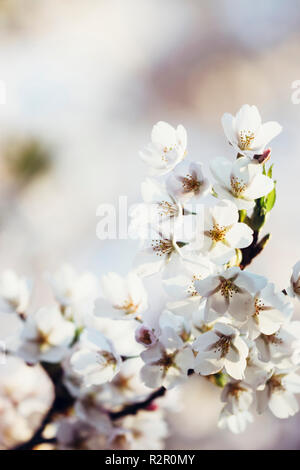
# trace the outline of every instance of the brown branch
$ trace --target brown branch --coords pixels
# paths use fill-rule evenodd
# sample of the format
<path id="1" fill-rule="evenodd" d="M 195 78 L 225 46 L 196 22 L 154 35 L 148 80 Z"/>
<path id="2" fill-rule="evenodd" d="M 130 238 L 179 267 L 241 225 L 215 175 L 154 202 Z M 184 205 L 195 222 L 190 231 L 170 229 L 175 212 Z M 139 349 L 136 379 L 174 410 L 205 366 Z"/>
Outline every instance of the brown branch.
<path id="1" fill-rule="evenodd" d="M 65 387 L 62 382 L 63 372 L 62 368 L 54 364 L 49 364 L 43 363 L 42 365 L 52 380 L 55 387 L 55 398 L 53 402 L 51 407 L 48 412 L 45 416 L 41 424 L 34 434 L 30 440 L 15 447 L 13 450 L 31 450 L 38 445 L 42 443 L 49 442 L 55 442 L 55 439 L 50 439 L 43 438 L 43 433 L 47 425 L 52 422 L 57 414 L 66 412 L 73 405 L 75 400 L 69 393 Z"/>
<path id="2" fill-rule="evenodd" d="M 258 231 L 254 231 L 253 235 L 253 239 L 252 243 L 248 247 L 241 249 L 242 255 L 242 259 L 240 265 L 241 270 L 245 269 L 248 265 L 250 265 L 254 258 L 256 257 L 262 252 L 270 238 L 270 234 L 265 235 L 259 242 L 258 239 Z"/>
<path id="3" fill-rule="evenodd" d="M 159 398 L 165 395 L 166 391 L 165 387 L 161 387 L 149 395 L 146 399 L 140 402 L 134 403 L 126 406 L 121 410 L 117 412 L 109 412 L 110 419 L 114 421 L 119 419 L 128 415 L 134 415 L 138 413 L 138 411 L 147 409 L 152 403 L 155 399 Z"/>
<path id="4" fill-rule="evenodd" d="M 43 420 L 41 425 L 30 440 L 15 447 L 14 450 L 31 450 L 38 445 L 44 443 L 56 443 L 56 438 L 51 439 L 43 438 L 43 433 L 46 426 L 51 423 L 56 414 L 60 412 L 67 411 L 73 403 L 71 402 L 75 400 L 70 397 L 70 401 L 66 400 L 63 404 L 58 396 L 54 401 L 52 406 Z M 166 388 L 162 387 L 155 391 L 150 394 L 145 400 L 125 406 L 124 408 L 119 411 L 115 412 L 109 412 L 108 414 L 112 421 L 114 421 L 124 417 L 128 415 L 133 415 L 137 414 L 140 410 L 147 409 L 152 403 L 156 399 L 163 396 L 166 392 Z"/>
<path id="5" fill-rule="evenodd" d="M 56 389 L 63 387 L 63 394 L 64 398 L 62 400 L 62 395 L 61 390 L 57 390 L 58 392 L 52 406 L 43 420 L 41 425 L 31 439 L 25 443 L 16 446 L 13 450 L 31 450 L 38 445 L 44 443 L 51 443 L 55 444 L 57 438 L 46 439 L 48 438 L 43 438 L 43 433 L 46 426 L 54 419 L 57 414 L 65 412 L 73 405 L 75 400 L 62 385 L 58 382 Z M 142 401 L 130 404 L 125 406 L 119 411 L 111 411 L 107 412 L 111 420 L 115 421 L 129 415 L 136 415 L 141 410 L 148 410 L 154 400 L 164 396 L 168 390 L 163 386 L 152 392 L 147 398 Z M 213 376 L 215 379 L 214 383 L 219 386 L 223 387 L 225 385 L 218 382 L 223 375 L 222 373 L 218 373 Z M 194 369 L 189 369 L 187 375 L 189 376 L 194 374 Z"/>
<path id="6" fill-rule="evenodd" d="M 53 419 L 58 412 L 60 407 L 56 405 L 58 405 L 56 399 L 55 399 L 50 409 L 44 418 L 40 426 L 30 440 L 15 447 L 13 450 L 31 450 L 39 444 L 47 442 L 51 442 L 55 443 L 56 439 L 49 439 L 43 438 L 43 433 L 47 425 L 52 422 Z M 68 405 L 66 409 L 70 406 Z"/>

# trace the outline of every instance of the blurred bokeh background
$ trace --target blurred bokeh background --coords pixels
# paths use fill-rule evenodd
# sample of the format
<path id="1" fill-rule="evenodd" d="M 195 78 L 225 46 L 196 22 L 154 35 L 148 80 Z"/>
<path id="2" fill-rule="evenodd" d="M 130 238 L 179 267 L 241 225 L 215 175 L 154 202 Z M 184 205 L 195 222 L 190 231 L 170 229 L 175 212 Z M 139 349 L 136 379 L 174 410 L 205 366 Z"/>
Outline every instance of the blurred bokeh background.
<path id="1" fill-rule="evenodd" d="M 257 104 L 264 121 L 277 119 L 283 126 L 283 133 L 272 142 L 274 174 L 278 182 L 278 199 L 266 229 L 272 232 L 272 239 L 262 256 L 253 263 L 253 269 L 267 276 L 281 288 L 286 286 L 292 265 L 300 258 L 299 176 L 300 172 L 300 106 L 292 103 L 292 83 L 300 78 L 300 9 L 297 0 L 266 0 L 262 2 L 239 0 L 0 0 L 0 79 L 6 86 L 6 102 L 0 106 L 0 269 L 11 268 L 35 280 L 33 307 L 47 300 L 49 293 L 43 282 L 44 271 L 54 271 L 63 261 L 70 262 L 80 269 L 89 269 L 100 275 L 110 269 L 124 273 L 129 269 L 136 246 L 134 241 L 99 241 L 96 236 L 96 209 L 100 203 L 118 203 L 118 195 L 127 195 L 130 204 L 139 201 L 140 182 L 146 171 L 138 156 L 138 150 L 147 143 L 152 125 L 160 119 L 175 125 L 182 123 L 188 131 L 188 149 L 191 156 L 202 161 L 207 169 L 213 156 L 231 156 L 231 150 L 223 135 L 220 119 L 225 110 L 234 114 L 243 103 Z M 219 408 L 218 391 L 206 381 L 193 378 L 185 390 L 183 411 L 170 417 L 171 435 L 167 445 L 168 449 L 240 449 L 299 448 L 300 415 L 283 422 L 268 415 L 258 419 L 243 435 L 235 436 L 216 429 Z M 5 323 L 2 316 L 0 335 L 13 330 L 14 325 Z"/>

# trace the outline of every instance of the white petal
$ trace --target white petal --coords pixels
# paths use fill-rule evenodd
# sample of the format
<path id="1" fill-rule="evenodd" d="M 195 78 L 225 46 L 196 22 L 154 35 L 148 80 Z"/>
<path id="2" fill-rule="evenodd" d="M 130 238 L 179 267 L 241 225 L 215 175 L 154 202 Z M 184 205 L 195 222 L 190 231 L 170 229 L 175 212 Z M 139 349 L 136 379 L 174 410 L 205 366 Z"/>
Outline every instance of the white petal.
<path id="1" fill-rule="evenodd" d="M 253 232 L 251 228 L 247 225 L 243 223 L 237 223 L 230 229 L 226 235 L 226 240 L 232 248 L 244 248 L 248 246 L 252 243 L 253 237 Z"/>
<path id="2" fill-rule="evenodd" d="M 260 174 L 255 176 L 250 184 L 243 194 L 246 199 L 253 200 L 257 199 L 268 194 L 272 191 L 274 187 L 274 183 L 272 179 L 262 174 Z"/>
<path id="3" fill-rule="evenodd" d="M 256 392 L 256 398 L 257 412 L 260 414 L 262 414 L 267 408 L 269 401 L 269 389 L 267 385 L 263 390 L 260 390 Z"/>
<path id="4" fill-rule="evenodd" d="M 237 143 L 237 139 L 235 129 L 235 118 L 229 113 L 224 113 L 221 120 L 224 132 L 229 142 L 232 143 L 234 142 Z"/>
<path id="5" fill-rule="evenodd" d="M 261 127 L 258 134 L 255 139 L 253 143 L 253 149 L 257 149 L 258 153 L 261 151 L 263 151 L 267 144 L 274 138 L 281 133 L 282 129 L 282 127 L 279 123 L 271 121 L 270 122 L 264 123 Z"/>
<path id="6" fill-rule="evenodd" d="M 238 277 L 235 282 L 237 286 L 243 289 L 245 289 L 249 292 L 255 294 L 263 289 L 267 284 L 267 280 L 265 277 L 248 272 L 242 271 L 240 269 Z"/>
<path id="7" fill-rule="evenodd" d="M 245 321 L 250 314 L 254 312 L 254 301 L 252 296 L 246 290 L 242 290 L 242 292 L 238 292 L 233 294 L 230 300 L 228 311 L 233 317 L 239 321 Z"/>
<path id="8" fill-rule="evenodd" d="M 225 367 L 227 373 L 232 377 L 237 380 L 242 380 L 244 376 L 244 372 L 246 367 L 246 361 L 245 359 L 241 359 L 241 360 L 237 362 L 233 362 L 226 360 L 225 361 L 224 367 Z"/>
<path id="9" fill-rule="evenodd" d="M 282 419 L 292 416 L 299 411 L 298 403 L 294 395 L 290 393 L 286 392 L 273 392 L 270 398 L 269 405 L 270 409 L 275 416 Z"/>
<path id="10" fill-rule="evenodd" d="M 253 132 L 255 134 L 261 125 L 261 117 L 259 112 L 256 106 L 249 106 L 248 104 L 244 104 L 236 115 L 236 129 L 239 133 L 239 131 Z"/>
<path id="11" fill-rule="evenodd" d="M 176 132 L 174 128 L 169 124 L 163 121 L 161 121 L 154 125 L 152 130 L 151 137 L 152 142 L 156 144 L 160 144 L 163 147 L 172 147 L 176 142 Z"/>
<path id="12" fill-rule="evenodd" d="M 232 164 L 230 161 L 223 157 L 218 157 L 211 161 L 210 168 L 212 173 L 214 177 L 221 185 L 226 187 L 230 187 L 230 178 L 232 166 Z"/>
<path id="13" fill-rule="evenodd" d="M 200 280 L 196 280 L 194 284 L 195 286 L 196 291 L 202 296 L 208 297 L 218 286 L 220 282 L 218 277 L 214 276 L 209 276 L 205 278 Z"/>
<path id="14" fill-rule="evenodd" d="M 208 331 L 208 332 L 201 334 L 196 340 L 193 345 L 193 349 L 197 351 L 205 351 L 211 346 L 219 340 L 219 338 L 215 333 L 214 331 Z"/>
<path id="15" fill-rule="evenodd" d="M 217 359 L 213 357 L 208 353 L 198 353 L 197 358 L 196 356 L 195 361 L 194 368 L 195 372 L 205 376 L 208 375 L 214 374 L 218 372 L 223 369 L 224 363 L 224 359 Z"/>
<path id="16" fill-rule="evenodd" d="M 238 222 L 238 211 L 234 203 L 228 200 L 224 200 L 209 210 L 213 219 L 218 225 L 224 227 L 233 225 Z"/>
<path id="17" fill-rule="evenodd" d="M 156 388 L 160 386 L 161 386 L 163 377 L 163 368 L 159 366 L 155 365 L 144 365 L 140 372 L 141 378 L 145 385 L 151 388 Z"/>

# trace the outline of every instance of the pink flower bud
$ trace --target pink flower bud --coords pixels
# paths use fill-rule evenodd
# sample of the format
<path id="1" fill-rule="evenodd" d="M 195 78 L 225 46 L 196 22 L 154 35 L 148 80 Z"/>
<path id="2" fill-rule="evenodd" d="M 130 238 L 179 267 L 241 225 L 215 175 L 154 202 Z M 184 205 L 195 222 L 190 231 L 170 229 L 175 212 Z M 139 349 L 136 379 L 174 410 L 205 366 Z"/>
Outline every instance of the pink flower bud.
<path id="1" fill-rule="evenodd" d="M 137 342 L 147 347 L 149 347 L 153 345 L 157 340 L 157 339 L 152 329 L 144 325 L 142 325 L 136 330 L 135 334 L 135 338 Z"/>
<path id="2" fill-rule="evenodd" d="M 262 154 L 255 154 L 253 158 L 260 164 L 266 163 L 269 159 L 271 154 L 271 150 L 270 148 L 265 150 L 264 151 Z"/>
<path id="3" fill-rule="evenodd" d="M 154 402 L 153 402 L 149 404 L 145 409 L 148 411 L 155 411 L 160 407 Z"/>

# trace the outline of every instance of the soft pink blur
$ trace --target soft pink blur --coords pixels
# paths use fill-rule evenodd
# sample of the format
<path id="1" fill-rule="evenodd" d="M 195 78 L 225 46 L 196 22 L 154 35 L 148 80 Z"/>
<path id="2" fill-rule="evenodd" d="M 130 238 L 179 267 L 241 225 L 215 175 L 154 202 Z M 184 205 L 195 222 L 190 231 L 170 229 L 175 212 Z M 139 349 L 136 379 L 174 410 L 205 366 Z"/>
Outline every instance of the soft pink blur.
<path id="1" fill-rule="evenodd" d="M 175 124 L 181 123 L 187 128 L 189 155 L 203 162 L 207 172 L 210 159 L 220 155 L 231 156 L 231 150 L 224 137 L 220 119 L 225 110 L 234 114 L 243 103 L 257 104 L 264 121 L 275 120 L 283 125 L 283 133 L 272 142 L 272 159 L 279 197 L 265 229 L 272 232 L 272 238 L 263 255 L 254 262 L 252 269 L 267 276 L 281 288 L 286 287 L 292 266 L 300 257 L 299 175 L 300 171 L 300 106 L 291 103 L 292 83 L 300 78 L 299 64 L 300 46 L 300 8 L 294 0 L 256 2 L 255 9 L 251 0 L 194 1 L 176 0 L 59 0 L 7 0 L 0 3 L 0 79 L 6 85 L 6 103 L 0 106 L 0 145 L 4 148 L 7 137 L 36 135 L 50 145 L 54 156 L 53 169 L 22 190 L 17 190 L 0 162 L 1 189 L 1 209 L 0 269 L 11 267 L 36 280 L 33 307 L 49 299 L 50 294 L 43 281 L 44 271 L 54 271 L 64 260 L 81 269 L 90 269 L 99 275 L 109 270 L 125 272 L 129 269 L 136 246 L 134 241 L 99 241 L 96 237 L 96 208 L 101 203 L 117 203 L 119 195 L 127 195 L 130 203 L 139 201 L 139 187 L 146 170 L 138 157 L 138 150 L 147 143 L 152 125 L 160 119 Z M 241 437 L 218 431 L 216 425 L 220 406 L 218 390 L 205 380 L 192 378 L 183 394 L 187 399 L 182 412 L 171 416 L 172 435 L 167 448 L 233 449 L 299 448 L 300 442 L 298 431 L 300 416 L 282 422 L 268 415 L 258 418 Z M 12 332 L 14 325 L 6 325 Z"/>

